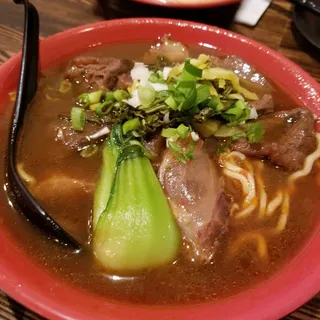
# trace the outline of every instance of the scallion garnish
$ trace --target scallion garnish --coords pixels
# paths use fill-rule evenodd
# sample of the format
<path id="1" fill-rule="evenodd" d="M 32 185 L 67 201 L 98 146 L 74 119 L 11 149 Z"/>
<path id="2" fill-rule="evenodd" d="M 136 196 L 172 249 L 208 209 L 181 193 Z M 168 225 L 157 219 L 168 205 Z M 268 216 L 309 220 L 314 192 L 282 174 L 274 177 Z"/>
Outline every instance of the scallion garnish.
<path id="1" fill-rule="evenodd" d="M 164 101 L 172 110 L 176 110 L 177 108 L 177 104 L 174 98 L 172 97 L 174 96 L 170 96 Z"/>
<path id="2" fill-rule="evenodd" d="M 210 92 L 209 87 L 205 85 L 202 85 L 197 88 L 197 95 L 196 102 L 195 102 L 197 105 L 207 100 L 211 96 Z"/>
<path id="3" fill-rule="evenodd" d="M 197 67 L 192 64 L 190 59 L 186 59 L 184 66 L 185 71 L 192 75 L 192 76 L 200 78 L 202 77 L 202 73 L 203 71 Z"/>
<path id="4" fill-rule="evenodd" d="M 248 126 L 247 135 L 248 142 L 251 144 L 255 143 L 259 143 L 265 132 L 264 127 L 262 122 L 255 122 L 257 123 L 253 123 Z"/>
<path id="5" fill-rule="evenodd" d="M 242 101 L 243 100 L 238 100 L 233 106 L 225 111 L 222 115 L 222 116 L 227 122 L 232 123 L 239 123 L 248 120 L 250 116 L 250 110 L 246 102 Z"/>
<path id="6" fill-rule="evenodd" d="M 185 164 L 189 161 L 194 159 L 193 155 L 195 146 L 195 144 L 194 140 L 191 140 L 189 147 L 187 152 L 186 152 L 175 142 L 169 141 L 168 144 L 169 148 L 176 159 L 184 164 Z"/>
<path id="7" fill-rule="evenodd" d="M 117 90 L 113 92 L 115 100 L 118 100 L 116 101 L 120 102 L 124 100 L 129 98 L 130 96 L 130 95 L 127 91 L 123 90 Z"/>
<path id="8" fill-rule="evenodd" d="M 112 110 L 113 106 L 112 101 L 106 101 L 102 103 L 100 103 L 98 104 L 94 111 L 98 116 L 102 116 L 107 114 Z M 91 109 L 91 106 L 90 107 Z"/>
<path id="9" fill-rule="evenodd" d="M 76 131 L 83 131 L 83 130 L 85 123 L 85 113 L 84 109 L 77 107 L 73 107 L 71 110 L 71 117 L 72 129 Z"/>
<path id="10" fill-rule="evenodd" d="M 140 85 L 138 88 L 138 95 L 142 106 L 146 107 L 150 106 L 155 99 L 156 97 L 156 92 L 153 87 L 149 86 Z"/>
<path id="11" fill-rule="evenodd" d="M 158 72 L 153 72 L 150 76 L 148 80 L 149 82 L 154 83 L 166 83 L 166 81 L 162 78 Z"/>
<path id="12" fill-rule="evenodd" d="M 89 95 L 88 93 L 84 93 L 80 95 L 77 99 L 77 104 L 81 106 L 83 108 L 87 108 L 90 104 Z"/>
<path id="13" fill-rule="evenodd" d="M 141 126 L 141 122 L 139 118 L 134 118 L 125 122 L 122 127 L 122 131 L 124 135 L 125 135 L 130 132 L 136 130 Z"/>
<path id="14" fill-rule="evenodd" d="M 114 96 L 114 92 L 110 91 L 109 91 L 105 93 L 104 98 L 104 102 L 114 102 L 116 100 Z"/>
<path id="15" fill-rule="evenodd" d="M 100 91 L 96 91 L 88 94 L 89 102 L 90 104 L 94 104 L 100 102 L 103 92 L 104 91 L 98 90 Z"/>
<path id="16" fill-rule="evenodd" d="M 190 133 L 191 131 L 190 127 L 185 126 L 184 124 L 180 124 L 177 128 L 166 128 L 162 129 L 161 135 L 166 138 L 170 138 L 172 140 L 176 140 L 179 138 L 185 139 Z"/>
<path id="17" fill-rule="evenodd" d="M 222 153 L 228 148 L 232 145 L 231 144 L 241 138 L 246 138 L 250 144 L 259 143 L 264 134 L 264 127 L 262 122 L 257 122 L 249 125 L 246 132 L 236 127 L 237 129 L 233 131 L 230 131 L 229 134 L 233 133 L 233 135 L 226 141 L 219 146 L 217 152 L 218 155 Z M 218 135 L 218 136 L 222 137 L 222 135 Z M 232 126 L 230 129 L 232 130 Z"/>

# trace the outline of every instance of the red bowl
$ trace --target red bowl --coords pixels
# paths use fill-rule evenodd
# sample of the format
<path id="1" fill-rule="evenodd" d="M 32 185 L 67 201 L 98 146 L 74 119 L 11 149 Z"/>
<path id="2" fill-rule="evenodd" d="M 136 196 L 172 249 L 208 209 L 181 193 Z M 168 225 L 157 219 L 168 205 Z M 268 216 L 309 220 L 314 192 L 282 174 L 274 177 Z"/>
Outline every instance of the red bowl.
<path id="1" fill-rule="evenodd" d="M 64 283 L 33 261 L 31 257 L 25 255 L 19 245 L 16 237 L 4 224 L 0 222 L 0 287 L 15 299 L 49 319 L 81 319 L 90 320 L 94 319 L 125 320 L 157 320 L 232 319 L 260 320 L 269 319 L 278 319 L 296 309 L 316 294 L 320 288 L 320 220 L 319 218 L 304 244 L 280 271 L 267 280 L 239 294 L 213 302 L 183 306 L 137 306 L 121 303 L 113 303 L 102 297 Z M 145 18 L 141 19 L 115 20 L 93 24 L 69 30 L 41 41 L 41 68 L 45 68 L 62 58 L 96 45 L 133 41 L 153 40 L 160 35 L 171 33 L 175 39 L 188 44 L 213 45 L 228 53 L 239 55 L 273 80 L 302 105 L 309 108 L 320 117 L 320 102 L 319 85 L 314 79 L 297 66 L 279 54 L 262 45 L 237 34 L 210 26 L 184 21 Z M 17 83 L 21 55 L 17 55 L 0 67 L 0 101 L 6 101 L 7 94 Z"/>
<path id="2" fill-rule="evenodd" d="M 167 7 L 186 8 L 205 8 L 221 6 L 237 3 L 241 2 L 241 0 L 207 0 L 202 2 L 196 0 L 192 0 L 192 2 L 186 3 L 177 3 L 177 0 L 132 0 L 134 1 L 147 4 L 161 6 Z"/>

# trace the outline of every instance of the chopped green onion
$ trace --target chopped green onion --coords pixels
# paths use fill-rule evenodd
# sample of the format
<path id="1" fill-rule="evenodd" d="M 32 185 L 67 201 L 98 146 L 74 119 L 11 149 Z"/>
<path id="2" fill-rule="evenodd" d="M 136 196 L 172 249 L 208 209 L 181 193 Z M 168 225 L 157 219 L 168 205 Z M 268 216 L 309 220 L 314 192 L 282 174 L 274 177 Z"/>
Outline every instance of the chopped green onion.
<path id="1" fill-rule="evenodd" d="M 106 91 L 104 98 L 104 102 L 111 101 L 109 102 L 114 102 L 115 100 L 114 93 L 111 91 L 107 92 Z"/>
<path id="2" fill-rule="evenodd" d="M 166 81 L 162 78 L 158 72 L 153 72 L 150 76 L 148 80 L 149 82 L 154 83 L 165 83 Z"/>
<path id="3" fill-rule="evenodd" d="M 264 130 L 263 123 L 259 122 L 255 122 L 257 123 L 249 124 L 247 132 L 245 132 L 239 128 L 237 127 L 229 127 L 230 131 L 229 132 L 229 137 L 231 133 L 232 134 L 230 138 L 225 142 L 218 147 L 217 154 L 219 155 L 225 151 L 225 150 L 231 146 L 231 144 L 241 138 L 247 138 L 249 143 L 251 144 L 255 143 L 259 143 L 264 134 Z M 222 135 L 217 132 L 218 133 L 217 137 L 227 137 L 227 135 Z M 227 130 L 228 126 L 223 126 Z"/>
<path id="4" fill-rule="evenodd" d="M 193 76 L 200 78 L 202 77 L 202 70 L 192 64 L 191 63 L 190 59 L 186 59 L 185 62 L 184 66 L 184 70 Z"/>
<path id="5" fill-rule="evenodd" d="M 104 91 L 98 90 L 100 91 L 96 91 L 88 94 L 90 104 L 94 104 L 100 102 L 103 92 Z"/>
<path id="6" fill-rule="evenodd" d="M 91 145 L 82 150 L 81 151 L 80 153 L 81 157 L 85 158 L 89 158 L 95 155 L 99 151 L 99 147 L 96 145 Z"/>
<path id="7" fill-rule="evenodd" d="M 166 110 L 167 108 L 167 106 L 165 105 L 161 105 L 162 104 L 158 105 L 155 105 L 150 107 L 146 109 L 144 109 L 145 113 L 147 114 L 157 112 L 155 111 Z"/>
<path id="8" fill-rule="evenodd" d="M 138 93 L 139 99 L 142 105 L 146 107 L 150 106 L 155 99 L 156 97 L 156 92 L 153 87 L 140 85 L 138 88 Z"/>
<path id="9" fill-rule="evenodd" d="M 173 155 L 176 159 L 184 164 L 185 164 L 189 161 L 194 159 L 193 154 L 195 146 L 195 142 L 192 140 L 191 140 L 188 151 L 186 153 L 177 143 L 170 141 L 168 143 L 169 148 Z"/>
<path id="10" fill-rule="evenodd" d="M 220 89 L 224 89 L 226 85 L 226 81 L 223 79 L 219 79 L 218 82 L 218 86 Z"/>
<path id="11" fill-rule="evenodd" d="M 259 143 L 259 142 L 263 136 L 265 131 L 264 128 L 263 123 L 261 122 L 255 122 L 257 123 L 250 124 L 247 131 L 247 138 L 249 143 L 251 144 L 255 143 Z"/>
<path id="12" fill-rule="evenodd" d="M 219 96 L 212 96 L 209 102 L 208 103 L 208 107 L 209 107 L 214 110 L 215 110 L 216 113 L 219 113 L 225 109 L 223 108 L 225 108 L 220 99 Z"/>
<path id="13" fill-rule="evenodd" d="M 183 139 L 187 137 L 191 131 L 189 127 L 185 126 L 184 124 L 180 124 L 177 128 L 166 128 L 162 129 L 161 135 L 166 138 L 169 138 L 173 140 L 178 140 L 176 139 L 181 138 Z"/>
<path id="14" fill-rule="evenodd" d="M 215 132 L 214 136 L 221 138 L 231 137 L 235 135 L 240 133 L 244 133 L 244 132 L 240 127 L 236 126 L 231 127 L 227 125 L 222 125 L 219 130 Z"/>
<path id="15" fill-rule="evenodd" d="M 119 102 L 129 98 L 130 96 L 130 95 L 127 91 L 123 90 L 117 90 L 112 94 L 114 94 L 114 98 Z"/>
<path id="16" fill-rule="evenodd" d="M 172 110 L 176 110 L 177 108 L 177 104 L 174 98 L 172 97 L 174 96 L 170 96 L 164 101 Z"/>
<path id="17" fill-rule="evenodd" d="M 156 98 L 159 99 L 164 100 L 170 96 L 171 92 L 170 90 L 162 90 L 158 92 L 157 93 Z"/>
<path id="18" fill-rule="evenodd" d="M 90 104 L 89 94 L 87 93 L 83 93 L 85 94 L 81 94 L 77 99 L 77 104 L 84 108 L 87 108 Z"/>
<path id="19" fill-rule="evenodd" d="M 102 105 L 101 104 L 99 101 L 98 103 L 92 104 L 89 106 L 89 108 L 91 111 L 95 112 L 98 107 Z"/>
<path id="20" fill-rule="evenodd" d="M 197 105 L 205 101 L 211 96 L 210 92 L 209 87 L 205 85 L 202 85 L 197 88 L 197 96 L 196 103 Z"/>
<path id="21" fill-rule="evenodd" d="M 60 83 L 60 85 L 58 91 L 61 93 L 65 93 L 69 91 L 71 89 L 72 85 L 69 81 L 65 80 L 61 80 Z"/>
<path id="22" fill-rule="evenodd" d="M 250 110 L 247 104 L 243 101 L 242 100 L 238 100 L 234 105 L 223 113 L 222 116 L 225 120 L 231 123 L 240 123 L 240 122 L 248 120 L 250 116 Z"/>
<path id="23" fill-rule="evenodd" d="M 185 98 L 181 101 L 179 107 L 178 105 L 178 109 L 181 111 L 186 110 L 192 108 L 197 98 L 196 83 L 195 81 L 182 81 L 180 82 L 179 82 L 176 88 L 179 92 L 183 94 Z"/>
<path id="24" fill-rule="evenodd" d="M 73 107 L 71 110 L 71 117 L 72 129 L 76 131 L 83 131 L 84 126 L 85 122 L 85 113 L 84 109 L 77 107 Z"/>
<path id="25" fill-rule="evenodd" d="M 138 118 L 134 118 L 125 122 L 122 127 L 122 131 L 125 136 L 128 132 L 130 132 L 139 129 L 141 125 L 140 119 Z"/>
<path id="26" fill-rule="evenodd" d="M 163 130 L 162 128 L 161 136 L 162 136 L 166 138 L 173 138 L 175 140 L 179 137 L 177 131 L 177 129 L 173 128 L 164 128 Z"/>
<path id="27" fill-rule="evenodd" d="M 176 130 L 177 130 L 178 135 L 182 138 L 186 138 L 190 132 L 190 128 L 184 125 L 185 124 L 180 124 Z"/>
<path id="28" fill-rule="evenodd" d="M 98 104 L 94 111 L 98 116 L 102 116 L 107 114 L 112 110 L 113 106 L 112 102 L 110 101 L 105 101 L 105 102 Z M 91 109 L 91 106 L 90 107 Z"/>

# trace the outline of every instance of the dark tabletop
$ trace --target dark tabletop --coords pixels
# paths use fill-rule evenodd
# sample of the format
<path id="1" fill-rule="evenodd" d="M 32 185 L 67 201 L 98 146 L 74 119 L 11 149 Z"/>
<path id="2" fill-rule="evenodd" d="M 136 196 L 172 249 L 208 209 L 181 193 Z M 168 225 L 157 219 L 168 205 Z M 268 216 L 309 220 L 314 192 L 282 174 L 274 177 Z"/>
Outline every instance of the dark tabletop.
<path id="1" fill-rule="evenodd" d="M 250 28 L 239 24 L 231 23 L 228 27 L 233 30 L 265 44 L 289 58 L 308 72 L 320 82 L 320 58 L 319 50 L 318 52 L 303 40 L 292 24 L 292 6 L 287 0 L 275 0 L 259 22 L 257 26 Z M 32 2 L 37 8 L 39 12 L 41 25 L 40 32 L 41 39 L 55 33 L 77 26 L 87 23 L 103 20 L 102 11 L 94 0 L 32 0 Z M 12 56 L 21 50 L 22 35 L 23 29 L 23 13 L 22 6 L 18 6 L 13 4 L 12 0 L 0 0 L 0 64 L 4 62 Z M 0 291 L 0 319 L 13 320 L 18 319 L 31 320 L 38 320 L 43 319 L 30 311 L 16 303 Z M 299 319 L 303 320 L 320 319 L 320 294 L 315 298 L 284 319 Z"/>

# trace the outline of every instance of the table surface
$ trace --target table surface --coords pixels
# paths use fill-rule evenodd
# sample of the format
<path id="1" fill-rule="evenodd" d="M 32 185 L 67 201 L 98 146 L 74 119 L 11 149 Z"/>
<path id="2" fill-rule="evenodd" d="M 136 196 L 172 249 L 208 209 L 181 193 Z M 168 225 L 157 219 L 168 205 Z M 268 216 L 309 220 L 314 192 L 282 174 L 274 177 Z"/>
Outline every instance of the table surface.
<path id="1" fill-rule="evenodd" d="M 237 24 L 233 24 L 229 27 L 235 31 L 261 42 L 281 53 L 299 65 L 320 82 L 320 61 L 315 58 L 320 56 L 312 47 L 303 41 L 292 25 L 292 6 L 287 0 L 274 0 L 270 7 L 259 22 L 257 26 L 252 28 Z M 40 0 L 32 0 L 33 3 L 39 11 L 41 24 L 40 37 L 43 38 L 55 33 L 83 24 L 103 20 L 103 17 L 100 15 L 94 0 L 56 0 L 52 1 Z M 12 56 L 21 50 L 22 35 L 23 29 L 23 17 L 22 6 L 18 6 L 13 4 L 12 0 L 0 0 L 0 64 L 4 62 Z M 0 291 L 0 319 L 8 319 L 12 320 L 17 319 L 40 320 L 42 318 L 13 301 Z M 312 300 L 284 319 L 294 319 L 308 320 L 313 319 L 320 319 L 320 294 Z"/>

